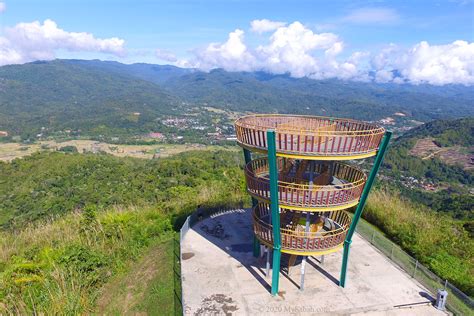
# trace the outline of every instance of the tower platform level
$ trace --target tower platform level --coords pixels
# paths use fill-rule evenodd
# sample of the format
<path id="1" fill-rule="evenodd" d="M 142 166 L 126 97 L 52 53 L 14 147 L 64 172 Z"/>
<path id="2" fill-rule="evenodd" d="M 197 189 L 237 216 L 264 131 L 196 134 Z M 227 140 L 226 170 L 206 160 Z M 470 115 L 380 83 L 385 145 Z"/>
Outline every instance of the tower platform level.
<path id="1" fill-rule="evenodd" d="M 288 115 L 265 114 L 242 117 L 235 122 L 236 133 L 239 145 L 252 151 L 267 152 L 268 142 L 266 132 L 270 130 L 275 130 L 276 148 L 277 155 L 283 157 L 319 160 L 343 160 L 367 158 L 375 155 L 385 131 L 382 127 L 375 124 L 354 120 L 325 117 Z"/>
<path id="2" fill-rule="evenodd" d="M 300 289 L 304 289 L 305 264 L 309 256 L 325 255 L 344 249 L 341 271 L 340 285 L 344 288 L 347 272 L 347 265 L 352 238 L 369 192 L 381 163 L 391 134 L 376 124 L 348 119 L 312 116 L 264 114 L 245 116 L 235 122 L 238 144 L 244 148 L 245 166 L 245 176 L 248 192 L 252 198 L 253 209 L 254 255 L 259 256 L 259 245 L 265 246 L 268 271 L 271 251 L 274 268 L 279 268 L 282 254 L 291 254 L 290 262 L 296 262 L 300 256 L 302 263 Z M 369 177 L 352 161 L 375 156 L 374 164 Z M 279 276 L 274 274 L 272 282 L 272 296 L 277 294 L 279 287 Z M 346 211 L 357 206 L 353 217 Z"/>

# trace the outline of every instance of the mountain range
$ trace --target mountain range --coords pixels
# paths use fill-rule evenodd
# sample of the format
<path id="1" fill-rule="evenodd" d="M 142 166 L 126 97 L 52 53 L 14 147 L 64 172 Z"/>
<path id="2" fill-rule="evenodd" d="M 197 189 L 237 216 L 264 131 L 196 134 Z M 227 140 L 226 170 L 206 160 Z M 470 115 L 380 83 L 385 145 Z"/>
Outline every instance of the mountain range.
<path id="1" fill-rule="evenodd" d="M 122 64 L 117 62 L 93 60 L 52 60 L 0 67 L 0 130 L 27 138 L 39 132 L 44 128 L 53 131 L 68 129 L 81 130 L 83 134 L 95 135 L 106 131 L 110 134 L 138 134 L 158 130 L 163 117 L 187 115 L 193 108 L 207 106 L 234 112 L 271 112 L 335 116 L 369 120 L 378 120 L 399 111 L 409 119 L 423 122 L 443 118 L 456 118 L 474 115 L 474 90 L 458 84 L 444 86 L 381 84 L 335 80 L 314 80 L 306 78 L 293 78 L 288 75 L 276 75 L 260 72 L 228 72 L 221 69 L 204 72 L 194 69 L 186 69 L 168 65 L 138 64 Z"/>

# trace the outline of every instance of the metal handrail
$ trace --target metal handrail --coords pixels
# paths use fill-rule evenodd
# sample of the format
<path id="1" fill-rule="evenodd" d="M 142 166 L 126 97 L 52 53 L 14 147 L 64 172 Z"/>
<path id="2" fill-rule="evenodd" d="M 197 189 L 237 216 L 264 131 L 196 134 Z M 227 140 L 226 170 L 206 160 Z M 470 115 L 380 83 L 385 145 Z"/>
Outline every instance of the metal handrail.
<path id="1" fill-rule="evenodd" d="M 322 135 L 345 134 L 353 136 L 355 135 L 382 134 L 386 131 L 384 128 L 375 124 L 349 119 L 326 117 L 319 116 L 299 115 L 270 114 L 256 114 L 241 117 L 235 121 L 235 125 L 239 127 L 244 127 L 257 130 L 265 131 L 269 129 L 273 129 L 277 132 L 304 132 L 308 135 Z M 285 127 L 279 127 L 277 122 L 279 118 L 294 119 L 305 119 L 309 121 L 327 122 L 331 124 L 341 125 L 345 123 L 348 124 L 353 124 L 357 125 L 359 129 L 355 130 L 339 130 L 331 131 L 320 129 L 331 125 L 318 125 L 318 129 L 313 128 L 315 127 L 306 128 L 302 125 L 292 128 L 284 126 Z M 277 119 L 273 121 L 276 124 L 257 124 L 260 123 L 266 123 L 266 121 L 271 121 L 271 119 Z M 254 119 L 258 119 L 257 123 L 253 123 L 245 122 Z"/>
<path id="2" fill-rule="evenodd" d="M 357 202 L 361 194 L 367 178 L 363 171 L 356 167 L 350 165 L 339 163 L 334 163 L 334 176 L 346 183 L 334 185 L 313 185 L 302 183 L 294 183 L 278 180 L 278 197 L 279 201 L 282 206 L 288 206 L 308 208 L 337 208 Z M 269 200 L 270 196 L 269 187 L 269 179 L 265 177 L 268 173 L 268 160 L 265 158 L 258 158 L 248 163 L 245 168 L 245 174 L 248 192 L 259 199 Z M 278 168 L 280 171 L 284 168 L 283 159 L 278 159 Z"/>
<path id="3" fill-rule="evenodd" d="M 282 244 L 281 243 L 282 250 L 287 250 L 307 252 L 333 249 L 343 244 L 351 220 L 348 214 L 341 210 L 338 216 L 332 216 L 340 218 L 338 225 L 340 225 L 338 228 L 330 231 L 325 231 L 325 235 L 319 232 L 300 232 L 284 228 L 280 228 Z M 253 209 L 254 229 L 255 233 L 264 243 L 273 244 L 273 226 L 261 218 L 269 215 L 269 205 L 264 203 L 260 203 Z M 301 247 L 293 246 L 295 245 L 299 245 Z"/>
<path id="4" fill-rule="evenodd" d="M 299 116 L 255 115 L 241 118 L 235 122 L 237 141 L 240 146 L 266 151 L 268 146 L 266 135 L 266 129 L 275 129 L 276 150 L 278 154 L 333 157 L 347 157 L 354 160 L 359 155 L 371 155 L 375 153 L 385 132 L 385 129 L 374 124 L 344 119 L 331 119 L 313 116 Z"/>

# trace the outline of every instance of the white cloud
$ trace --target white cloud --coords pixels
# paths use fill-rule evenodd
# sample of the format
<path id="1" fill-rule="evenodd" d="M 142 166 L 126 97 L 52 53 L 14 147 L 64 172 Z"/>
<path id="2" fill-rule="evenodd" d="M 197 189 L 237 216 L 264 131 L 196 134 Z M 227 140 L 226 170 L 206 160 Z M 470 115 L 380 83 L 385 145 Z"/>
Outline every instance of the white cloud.
<path id="1" fill-rule="evenodd" d="M 282 73 L 289 72 L 292 76 L 297 77 L 308 76 L 318 71 L 324 66 L 320 58 L 315 57 L 312 53 L 316 51 L 324 52 L 332 56 L 340 52 L 342 48 L 342 43 L 334 33 L 325 33 L 317 34 L 304 26 L 299 22 L 294 22 L 287 26 L 278 28 L 270 37 L 270 44 L 257 47 L 256 52 L 260 63 L 260 67 L 266 70 L 277 73 Z"/>
<path id="2" fill-rule="evenodd" d="M 56 50 L 62 49 L 70 51 L 81 51 L 106 53 L 118 56 L 123 56 L 125 52 L 124 47 L 124 40 L 115 37 L 104 39 L 95 38 L 92 34 L 83 32 L 68 32 L 60 29 L 54 21 L 47 19 L 42 24 L 38 21 L 27 23 L 20 23 L 13 27 L 4 29 L 4 37 L 0 38 L 0 57 L 1 55 L 0 64 L 22 63 L 40 59 L 54 59 Z"/>
<path id="3" fill-rule="evenodd" d="M 210 43 L 204 50 L 195 50 L 196 57 L 192 64 L 197 68 L 208 70 L 215 68 L 223 68 L 230 71 L 250 71 L 254 69 L 255 58 L 248 50 L 243 41 L 244 37 L 244 31 L 237 29 L 229 34 L 228 39 L 224 44 L 216 43 Z"/>
<path id="4" fill-rule="evenodd" d="M 342 19 L 343 22 L 346 22 L 360 24 L 382 24 L 398 22 L 400 19 L 400 17 L 396 10 L 389 8 L 382 8 L 384 7 L 376 8 L 377 7 L 372 8 L 362 8 L 354 10 L 344 17 Z"/>
<path id="5" fill-rule="evenodd" d="M 372 64 L 376 72 L 376 80 L 381 81 L 398 81 L 402 79 L 414 84 L 425 83 L 436 85 L 441 85 L 455 83 L 470 85 L 474 84 L 474 43 L 459 40 L 445 45 L 430 45 L 425 41 L 420 42 L 407 50 L 402 50 L 393 44 L 374 57 Z M 400 74 L 397 77 L 393 76 L 394 71 Z"/>
<path id="6" fill-rule="evenodd" d="M 285 26 L 281 26 L 276 29 L 269 38 L 269 43 L 265 45 L 260 45 L 254 49 L 249 48 L 244 42 L 244 32 L 238 29 L 230 33 L 226 43 L 211 43 L 207 48 L 195 51 L 195 57 L 186 63 L 200 69 L 207 70 L 215 68 L 223 68 L 229 71 L 252 71 L 261 70 L 279 74 L 289 73 L 294 77 L 302 77 L 325 78 L 338 76 L 342 78 L 351 78 L 358 75 L 356 65 L 349 61 L 340 63 L 336 60 L 336 56 L 343 51 L 344 44 L 334 33 L 315 33 L 299 22 L 295 22 Z"/>
<path id="7" fill-rule="evenodd" d="M 3 13 L 6 9 L 6 4 L 4 2 L 0 2 L 0 13 Z"/>
<path id="8" fill-rule="evenodd" d="M 162 60 L 169 62 L 177 62 L 178 60 L 175 54 L 174 55 L 171 51 L 164 49 L 156 49 L 155 52 L 156 57 Z"/>
<path id="9" fill-rule="evenodd" d="M 254 32 L 259 33 L 259 34 L 267 32 L 276 30 L 280 27 L 284 26 L 287 24 L 284 22 L 273 21 L 266 19 L 262 19 L 260 20 L 253 20 L 251 23 L 251 31 Z"/>
<path id="10" fill-rule="evenodd" d="M 444 45 L 430 45 L 426 42 L 421 42 L 408 49 L 391 44 L 375 53 L 355 51 L 350 54 L 345 51 L 345 44 L 335 33 L 316 33 L 301 23 L 297 21 L 290 24 L 278 27 L 268 38 L 267 42 L 250 48 L 244 41 L 244 31 L 238 29 L 230 33 L 226 43 L 211 43 L 204 49 L 199 49 L 194 51 L 195 56 L 189 60 L 180 60 L 177 64 L 189 67 L 199 68 L 206 71 L 215 68 L 222 68 L 229 71 L 265 71 L 276 74 L 288 73 L 294 77 L 307 77 L 316 79 L 337 78 L 347 80 L 352 80 L 401 83 L 405 82 L 414 84 L 425 83 L 439 85 L 452 83 L 469 85 L 474 84 L 474 43 L 459 41 Z"/>

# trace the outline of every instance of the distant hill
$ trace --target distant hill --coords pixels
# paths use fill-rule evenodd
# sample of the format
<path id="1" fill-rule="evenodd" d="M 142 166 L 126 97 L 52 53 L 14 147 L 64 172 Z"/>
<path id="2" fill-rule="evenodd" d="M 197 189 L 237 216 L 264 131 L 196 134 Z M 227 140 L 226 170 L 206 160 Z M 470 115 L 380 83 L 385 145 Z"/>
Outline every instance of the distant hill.
<path id="1" fill-rule="evenodd" d="M 333 80 L 313 80 L 305 78 L 297 79 L 284 75 L 275 75 L 259 72 L 229 72 L 219 69 L 207 73 L 193 69 L 185 69 L 167 65 L 137 64 L 125 64 L 93 60 L 56 60 L 45 62 L 36 62 L 20 65 L 0 66 L 0 131 L 7 131 L 11 135 L 21 135 L 23 139 L 32 138 L 44 127 L 46 131 L 80 130 L 82 135 L 135 135 L 164 129 L 160 122 L 164 116 L 197 115 L 207 115 L 198 107 L 209 106 L 233 112 L 271 112 L 335 116 L 371 120 L 378 120 L 398 113 L 401 124 L 408 120 L 423 121 L 444 118 L 454 118 L 474 115 L 474 92 L 467 87 L 454 85 L 439 87 L 424 85 L 415 86 L 409 85 L 379 84 Z M 206 126 L 211 121 L 208 116 L 198 120 Z"/>
<path id="2" fill-rule="evenodd" d="M 474 116 L 456 120 L 438 120 L 430 122 L 409 131 L 401 137 L 399 141 L 404 141 L 429 137 L 433 138 L 434 142 L 441 146 L 452 146 L 457 145 L 465 147 L 470 147 L 474 146 Z"/>
<path id="3" fill-rule="evenodd" d="M 85 66 L 65 61 L 52 61 L 0 67 L 0 130 L 8 130 L 12 134 L 21 134 L 25 135 L 38 133 L 42 127 L 58 129 L 79 129 L 93 133 L 100 133 L 104 128 L 115 130 L 119 133 L 129 129 L 134 131 L 151 129 L 149 125 L 154 125 L 154 121 L 158 116 L 166 114 L 175 114 L 180 103 L 178 99 L 157 85 L 134 77 L 109 71 L 100 67 Z"/>
<path id="4" fill-rule="evenodd" d="M 425 85 L 421 86 L 389 84 L 379 84 L 356 82 L 349 82 L 338 80 L 314 80 L 306 78 L 295 79 L 285 75 L 275 75 L 259 72 L 250 73 L 240 72 L 228 72 L 218 69 L 208 73 L 196 72 L 173 78 L 163 84 L 167 88 L 175 94 L 190 102 L 207 103 L 217 107 L 243 111 L 274 112 L 323 115 L 347 117 L 368 120 L 377 120 L 397 112 L 405 113 L 413 119 L 424 121 L 443 118 L 453 118 L 474 115 L 474 92 L 469 88 L 462 86 L 437 87 Z"/>
<path id="5" fill-rule="evenodd" d="M 173 78 L 182 76 L 194 72 L 194 69 L 187 69 L 169 65 L 160 65 L 143 63 L 127 64 L 123 64 L 118 62 L 112 61 L 88 60 L 61 60 L 65 63 L 87 67 L 91 69 L 98 69 L 123 75 L 135 77 L 144 80 L 159 84 L 161 84 Z"/>
<path id="6" fill-rule="evenodd" d="M 451 213 L 458 218 L 467 218 L 474 219 L 471 208 L 474 203 L 474 163 L 474 117 L 454 120 L 440 120 L 427 123 L 411 130 L 394 141 L 386 156 L 384 163 L 384 173 L 387 184 L 400 186 L 405 195 L 434 209 L 439 211 Z"/>

